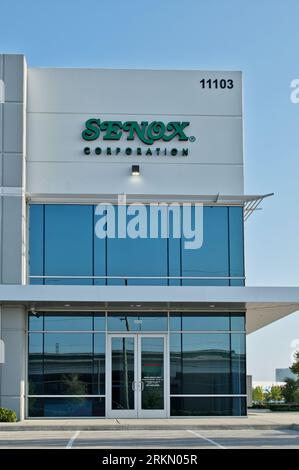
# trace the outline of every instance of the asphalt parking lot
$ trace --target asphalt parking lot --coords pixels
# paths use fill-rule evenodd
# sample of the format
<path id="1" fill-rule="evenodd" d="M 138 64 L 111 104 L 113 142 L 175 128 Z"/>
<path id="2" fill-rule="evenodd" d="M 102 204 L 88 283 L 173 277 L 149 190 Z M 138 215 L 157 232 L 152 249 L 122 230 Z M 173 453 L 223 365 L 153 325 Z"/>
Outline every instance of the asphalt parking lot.
<path id="1" fill-rule="evenodd" d="M 55 448 L 82 449 L 109 449 L 113 448 L 124 449 L 150 448 L 154 449 L 173 448 L 191 448 L 195 449 L 214 448 L 221 449 L 254 448 L 270 448 L 299 449 L 299 432 L 290 430 L 256 430 L 251 429 L 241 430 L 189 430 L 137 430 L 115 431 L 110 430 L 94 431 L 0 431 L 0 449 L 51 449 Z"/>

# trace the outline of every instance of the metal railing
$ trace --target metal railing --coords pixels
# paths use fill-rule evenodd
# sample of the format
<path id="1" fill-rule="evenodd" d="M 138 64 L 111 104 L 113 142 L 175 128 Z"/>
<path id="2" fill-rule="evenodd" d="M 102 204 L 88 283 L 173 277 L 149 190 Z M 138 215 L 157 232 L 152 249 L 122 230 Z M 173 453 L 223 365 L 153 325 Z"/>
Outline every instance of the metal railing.
<path id="1" fill-rule="evenodd" d="M 114 280 L 114 279 L 127 281 L 128 280 L 246 280 L 245 276 L 87 276 L 83 275 L 81 276 L 77 276 L 69 275 L 71 276 L 61 275 L 51 275 L 47 276 L 41 275 L 30 275 L 29 279 L 55 280 L 64 279 L 75 279 L 100 280 Z"/>

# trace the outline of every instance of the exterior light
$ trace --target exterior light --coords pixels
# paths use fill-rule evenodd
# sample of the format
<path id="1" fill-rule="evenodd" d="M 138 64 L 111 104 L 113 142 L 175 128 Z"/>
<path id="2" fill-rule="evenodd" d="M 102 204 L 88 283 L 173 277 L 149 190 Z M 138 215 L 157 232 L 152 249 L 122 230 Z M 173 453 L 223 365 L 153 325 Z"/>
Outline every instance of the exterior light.
<path id="1" fill-rule="evenodd" d="M 140 174 L 140 169 L 139 165 L 132 165 L 132 176 L 139 176 Z"/>

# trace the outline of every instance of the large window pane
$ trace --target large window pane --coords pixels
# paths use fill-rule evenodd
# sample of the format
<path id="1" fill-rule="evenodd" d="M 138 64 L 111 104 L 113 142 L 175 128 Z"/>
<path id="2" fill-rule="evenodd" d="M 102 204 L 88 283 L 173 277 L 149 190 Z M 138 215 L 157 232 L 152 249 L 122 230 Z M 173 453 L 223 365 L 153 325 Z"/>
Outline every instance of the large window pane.
<path id="1" fill-rule="evenodd" d="M 93 207 L 85 205 L 45 205 L 45 276 L 93 276 Z M 47 280 L 46 284 L 93 284 L 92 280 L 82 279 L 66 279 L 62 280 L 58 279 Z"/>
<path id="2" fill-rule="evenodd" d="M 232 393 L 239 394 L 246 394 L 246 362 L 245 339 L 245 334 L 239 333 L 241 334 L 233 333 L 231 336 L 231 347 L 232 369 Z"/>
<path id="3" fill-rule="evenodd" d="M 44 386 L 43 377 L 43 334 L 39 333 L 29 333 L 28 346 L 29 351 L 28 362 L 28 370 L 29 394 L 43 394 Z"/>
<path id="4" fill-rule="evenodd" d="M 28 325 L 29 331 L 41 331 L 44 329 L 43 326 L 43 314 L 35 315 L 29 314 L 28 319 Z"/>
<path id="5" fill-rule="evenodd" d="M 243 313 L 239 314 L 232 314 L 231 317 L 231 328 L 229 328 L 233 331 L 245 331 L 245 314 Z"/>
<path id="6" fill-rule="evenodd" d="M 93 315 L 87 314 L 77 313 L 63 314 L 61 311 L 61 314 L 44 314 L 44 329 L 47 331 L 93 331 Z"/>
<path id="7" fill-rule="evenodd" d="M 135 379 L 135 343 L 134 338 L 128 337 L 113 337 L 111 343 L 111 356 L 112 378 L 112 388 L 111 392 L 112 398 L 112 409 L 133 410 L 135 406 L 135 396 L 132 385 Z"/>
<path id="8" fill-rule="evenodd" d="M 38 278 L 30 279 L 30 284 L 43 284 L 44 280 L 42 276 L 44 275 L 44 205 L 38 204 L 31 204 L 29 210 L 29 215 L 30 219 L 29 228 L 29 272 L 30 276 L 41 276 Z"/>
<path id="9" fill-rule="evenodd" d="M 228 216 L 228 207 L 204 207 L 203 214 L 203 245 L 198 249 L 188 249 L 184 248 L 184 243 L 182 243 L 182 276 L 217 277 L 225 277 L 229 276 Z M 229 280 L 218 280 L 184 280 L 182 285 L 229 285 Z"/>
<path id="10" fill-rule="evenodd" d="M 229 334 L 196 334 L 182 333 L 182 334 L 170 334 L 170 372 L 171 394 L 230 394 L 230 347 Z"/>
<path id="11" fill-rule="evenodd" d="M 149 314 L 143 313 L 139 315 L 135 315 L 127 313 L 121 315 L 117 314 L 108 314 L 108 331 L 167 331 L 167 314 Z"/>
<path id="12" fill-rule="evenodd" d="M 44 386 L 45 394 L 62 395 L 62 394 L 73 395 L 77 395 L 92 394 L 93 370 L 93 334 L 57 333 L 44 334 Z"/>
<path id="13" fill-rule="evenodd" d="M 151 276 L 164 277 L 168 275 L 168 255 L 167 257 L 168 243 L 167 238 L 140 238 L 142 237 L 132 238 L 127 237 L 125 238 L 107 238 L 107 276 L 120 276 L 125 278 L 127 276 Z M 109 280 L 109 284 L 123 285 L 127 283 L 129 285 L 168 285 L 168 279 L 135 279 L 114 279 Z M 147 212 L 146 217 L 149 232 L 149 207 L 143 207 Z M 128 224 L 135 217 L 130 215 L 127 219 Z M 115 206 L 116 216 L 121 209 Z M 136 209 L 140 207 L 136 205 Z"/>
<path id="14" fill-rule="evenodd" d="M 29 417 L 101 417 L 105 416 L 105 398 L 99 397 L 92 398 L 92 397 L 53 397 L 42 398 L 34 397 L 29 399 Z"/>
<path id="15" fill-rule="evenodd" d="M 93 370 L 93 379 L 92 394 L 100 394 L 105 395 L 105 359 L 106 355 L 105 348 L 105 337 L 106 339 L 105 333 L 96 333 L 93 335 L 94 343 Z"/>
<path id="16" fill-rule="evenodd" d="M 194 331 L 229 331 L 229 314 L 218 315 L 210 314 L 188 313 L 170 313 L 170 331 L 181 331 L 185 330 Z"/>
<path id="17" fill-rule="evenodd" d="M 243 228 L 244 224 L 243 217 L 243 207 L 229 207 L 229 240 L 230 262 L 230 276 L 235 277 L 244 277 L 244 239 Z M 244 286 L 244 279 L 236 280 L 230 280 L 230 285 L 235 286 Z"/>
<path id="18" fill-rule="evenodd" d="M 171 397 L 171 416 L 235 416 L 246 415 L 246 398 L 214 397 Z"/>

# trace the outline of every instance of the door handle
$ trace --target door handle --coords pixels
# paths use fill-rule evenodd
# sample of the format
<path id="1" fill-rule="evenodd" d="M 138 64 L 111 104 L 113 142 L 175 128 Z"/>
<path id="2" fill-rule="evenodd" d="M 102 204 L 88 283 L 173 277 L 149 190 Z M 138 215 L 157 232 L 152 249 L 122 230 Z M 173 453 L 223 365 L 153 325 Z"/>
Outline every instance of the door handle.
<path id="1" fill-rule="evenodd" d="M 132 391 L 136 391 L 136 381 L 132 381 L 131 388 L 132 386 Z"/>
<path id="2" fill-rule="evenodd" d="M 140 381 L 140 391 L 143 391 L 144 389 L 144 382 L 142 381 Z"/>

